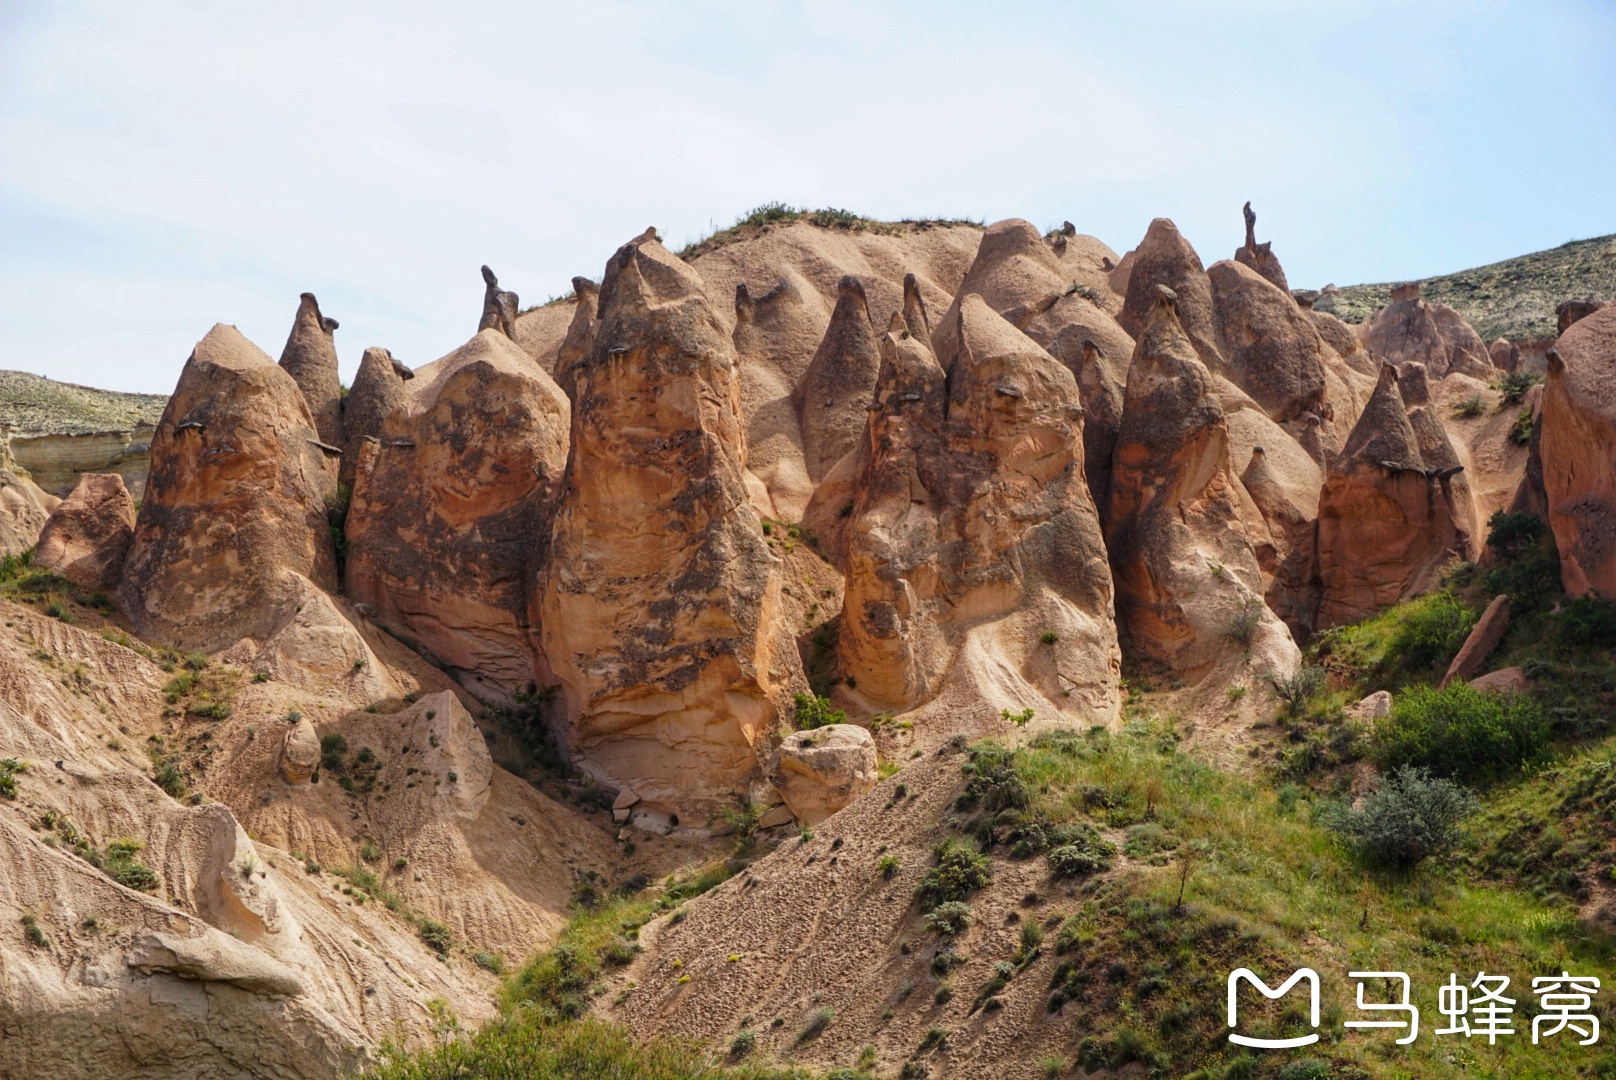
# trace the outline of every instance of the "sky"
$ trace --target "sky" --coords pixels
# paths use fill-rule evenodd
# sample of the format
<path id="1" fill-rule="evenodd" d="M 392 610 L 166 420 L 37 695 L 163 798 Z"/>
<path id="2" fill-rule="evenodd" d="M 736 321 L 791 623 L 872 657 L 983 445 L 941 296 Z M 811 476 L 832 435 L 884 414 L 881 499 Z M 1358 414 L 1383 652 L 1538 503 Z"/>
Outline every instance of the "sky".
<path id="1" fill-rule="evenodd" d="M 1400 280 L 1478 265 L 1616 229 L 1616 0 L 1456 1 L 1132 0 L 1114 3 L 615 2 L 138 3 L 0 0 L 0 366 L 106 388 L 167 393 L 195 342 L 216 322 L 232 323 L 277 358 L 304 290 L 334 319 L 345 378 L 372 344 L 415 366 L 447 353 L 476 331 L 485 262 L 529 305 L 566 292 L 575 273 L 597 278 L 614 248 L 654 224 L 673 246 L 706 235 L 766 201 L 847 208 L 871 217 L 1023 217 L 1046 229 L 1067 220 L 1124 253 L 1157 215 L 1174 218 L 1207 263 L 1230 256 L 1244 238 L 1239 206 L 1249 198 L 1294 287 Z"/>

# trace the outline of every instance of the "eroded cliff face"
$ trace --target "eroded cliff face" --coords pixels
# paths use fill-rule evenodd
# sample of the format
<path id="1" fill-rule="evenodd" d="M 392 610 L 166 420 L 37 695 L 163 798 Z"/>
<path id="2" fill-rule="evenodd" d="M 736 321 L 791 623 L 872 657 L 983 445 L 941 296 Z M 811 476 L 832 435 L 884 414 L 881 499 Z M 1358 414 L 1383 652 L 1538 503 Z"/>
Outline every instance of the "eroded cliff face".
<path id="1" fill-rule="evenodd" d="M 485 329 L 418 380 L 425 383 L 387 416 L 378 439 L 361 444 L 347 524 L 347 593 L 375 609 L 377 620 L 414 640 L 481 696 L 498 701 L 530 690 L 535 681 L 528 615 L 547 552 L 545 540 L 566 465 L 570 405 L 552 379 L 497 329 Z M 377 383 L 401 390 L 406 385 L 378 362 Z"/>
<path id="2" fill-rule="evenodd" d="M 216 325 L 192 352 L 153 439 L 152 468 L 120 586 L 121 607 L 142 638 L 186 649 L 217 650 L 245 637 L 264 638 L 294 613 L 299 575 L 327 589 L 335 588 L 335 561 L 326 519 L 326 501 L 336 493 L 336 456 L 321 447 L 303 394 L 290 376 L 231 326 Z"/>
<path id="3" fill-rule="evenodd" d="M 962 669 L 982 702 L 1039 699 L 1044 706 L 1104 723 L 1116 715 L 1119 660 L 1112 618 L 1112 595 L 1098 518 L 1084 478 L 1080 394 L 1071 372 L 972 294 L 958 304 L 935 338 L 950 344 L 948 376 L 923 343 L 906 330 L 890 331 L 882 341 L 883 363 L 868 424 L 869 457 L 858 488 L 848 535 L 848 582 L 840 644 L 842 665 L 863 698 L 879 709 L 911 709 L 938 694 L 945 679 Z"/>
<path id="4" fill-rule="evenodd" d="M 648 233 L 618 250 L 606 268 L 592 353 L 571 370 L 575 393 L 569 467 L 551 538 L 548 567 L 536 608 L 543 656 L 563 689 L 566 739 L 586 769 L 614 786 L 631 788 L 650 809 L 671 815 L 743 791 L 759 765 L 759 751 L 782 703 L 804 685 L 794 644 L 779 618 L 779 562 L 769 551 L 743 477 L 744 451 L 735 354 L 697 275 Z"/>
<path id="5" fill-rule="evenodd" d="M 309 407 L 320 440 L 339 449 L 343 444 L 342 415 L 342 393 L 334 335 L 338 322 L 322 315 L 315 295 L 304 292 L 279 364 L 297 383 Z"/>
<path id="6" fill-rule="evenodd" d="M 1590 593 L 1616 599 L 1616 306 L 1605 305 L 1569 324 L 1551 351 L 1541 413 L 1541 471 L 1550 525 L 1560 554 L 1562 583 L 1569 594 L 1579 596 Z"/>

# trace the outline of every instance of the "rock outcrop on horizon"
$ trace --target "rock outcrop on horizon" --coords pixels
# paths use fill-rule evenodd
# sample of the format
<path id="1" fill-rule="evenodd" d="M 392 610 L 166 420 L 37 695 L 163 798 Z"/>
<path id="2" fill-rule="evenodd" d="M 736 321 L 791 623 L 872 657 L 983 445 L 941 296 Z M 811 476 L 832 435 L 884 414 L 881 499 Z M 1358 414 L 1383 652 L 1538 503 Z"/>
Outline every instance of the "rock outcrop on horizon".
<path id="1" fill-rule="evenodd" d="M 1255 238 L 1255 226 L 1257 217 L 1249 201 L 1242 206 L 1245 223 L 1245 243 L 1235 252 L 1234 261 L 1250 269 L 1288 295 L 1290 290 L 1284 271 L 1277 257 L 1272 253 L 1272 242 L 1258 243 Z"/>
<path id="2" fill-rule="evenodd" d="M 765 735 L 802 677 L 794 643 L 781 625 L 779 562 L 770 552 L 746 490 L 736 355 L 697 275 L 648 233 L 619 249 L 606 268 L 593 350 L 575 369 L 569 467 L 552 534 L 548 569 L 536 607 L 544 657 L 562 687 L 566 741 L 586 769 L 614 788 L 631 787 L 648 808 L 669 815 L 726 799 L 758 771 Z"/>
<path id="3" fill-rule="evenodd" d="M 142 638 L 184 649 L 217 651 L 244 637 L 265 638 L 295 613 L 300 576 L 327 590 L 336 588 L 336 570 L 325 503 L 336 494 L 337 460 L 320 444 L 306 400 L 294 379 L 232 326 L 216 325 L 197 345 L 183 371 L 153 439 L 151 470 L 120 585 L 121 608 Z"/>
<path id="4" fill-rule="evenodd" d="M 1386 364 L 1372 396 L 1325 481 L 1319 504 L 1318 569 L 1322 590 L 1317 626 L 1322 629 L 1359 619 L 1436 585 L 1443 567 L 1454 560 L 1475 557 L 1475 509 L 1457 457 L 1434 415 L 1425 407 L 1406 410 L 1396 368 Z"/>
<path id="5" fill-rule="evenodd" d="M 1616 306 L 1604 306 L 1570 324 L 1548 355 L 1548 376 L 1543 393 L 1541 417 L 1541 468 L 1549 521 L 1559 552 L 1563 587 L 1573 597 L 1590 593 L 1616 600 Z"/>
<path id="6" fill-rule="evenodd" d="M 960 301 L 932 337 L 952 346 L 948 376 L 929 349 L 906 330 L 890 331 L 882 341 L 882 367 L 868 425 L 869 455 L 857 491 L 848 536 L 848 580 L 840 642 L 841 665 L 862 699 L 881 709 L 910 709 L 937 696 L 950 674 L 961 668 L 981 700 L 1009 705 L 1036 692 L 1053 708 L 1104 722 L 1116 713 L 1115 676 L 1120 664 L 1112 621 L 1112 597 L 1101 529 L 1082 469 L 1081 395 L 1070 372 L 973 294 Z M 987 670 L 987 655 L 996 656 L 997 670 Z"/>
<path id="7" fill-rule="evenodd" d="M 40 532 L 34 559 L 35 565 L 59 575 L 86 589 L 107 590 L 117 587 L 134 533 L 137 510 L 120 474 L 114 474 L 83 474 L 73 492 L 54 509 Z"/>
<path id="8" fill-rule="evenodd" d="M 1495 374 L 1487 347 L 1475 330 L 1456 312 L 1446 305 L 1430 303 L 1420 298 L 1420 286 L 1416 283 L 1399 286 L 1393 290 L 1391 303 L 1375 312 L 1373 316 L 1359 327 L 1358 334 L 1365 348 L 1379 360 L 1397 365 L 1412 361 L 1424 364 L 1432 377 L 1439 379 L 1454 371 L 1488 381 Z"/>
<path id="9" fill-rule="evenodd" d="M 480 695 L 498 700 L 528 692 L 535 679 L 528 612 L 543 572 L 549 526 L 566 467 L 570 404 L 551 378 L 499 331 L 486 328 L 411 383 L 425 382 L 387 416 L 379 439 L 360 448 L 347 523 L 346 591 L 352 598 L 375 608 L 377 621 L 412 639 Z M 386 370 L 376 371 L 378 384 L 401 389 Z"/>
<path id="10" fill-rule="evenodd" d="M 334 338 L 338 322 L 323 315 L 313 293 L 303 293 L 289 336 L 279 361 L 279 366 L 292 376 L 305 397 L 320 440 L 340 449 L 344 444 L 342 424 L 343 395 Z"/>
<path id="11" fill-rule="evenodd" d="M 1232 640 L 1228 628 L 1244 616 L 1253 622 L 1246 645 L 1268 670 L 1289 672 L 1301 658 L 1287 628 L 1263 602 L 1263 575 L 1242 515 L 1243 493 L 1230 461 L 1228 422 L 1212 393 L 1212 380 L 1180 321 L 1175 296 L 1168 287 L 1157 284 L 1155 304 L 1145 315 L 1130 371 L 1113 466 L 1106 542 L 1115 574 L 1118 616 L 1124 639 L 1134 652 L 1187 675 L 1201 674 L 1243 647 Z"/>

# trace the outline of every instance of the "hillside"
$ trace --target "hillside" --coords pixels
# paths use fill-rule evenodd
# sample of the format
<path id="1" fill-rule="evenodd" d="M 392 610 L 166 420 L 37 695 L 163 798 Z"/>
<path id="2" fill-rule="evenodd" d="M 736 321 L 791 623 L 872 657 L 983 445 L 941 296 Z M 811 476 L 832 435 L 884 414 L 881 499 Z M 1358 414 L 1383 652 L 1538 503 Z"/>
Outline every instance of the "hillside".
<path id="1" fill-rule="evenodd" d="M 15 435 L 66 434 L 72 435 L 131 430 L 156 424 L 168 399 L 166 395 L 132 393 L 103 390 L 66 383 L 22 371 L 0 370 L 0 426 Z"/>
<path id="2" fill-rule="evenodd" d="M 1570 242 L 1553 248 L 1478 267 L 1420 280 L 1424 299 L 1454 307 L 1488 342 L 1500 337 L 1521 341 L 1556 337 L 1556 305 L 1563 300 L 1591 295 L 1607 299 L 1616 295 L 1616 234 Z M 1348 323 L 1360 323 L 1389 301 L 1394 282 L 1343 287 L 1332 312 Z"/>

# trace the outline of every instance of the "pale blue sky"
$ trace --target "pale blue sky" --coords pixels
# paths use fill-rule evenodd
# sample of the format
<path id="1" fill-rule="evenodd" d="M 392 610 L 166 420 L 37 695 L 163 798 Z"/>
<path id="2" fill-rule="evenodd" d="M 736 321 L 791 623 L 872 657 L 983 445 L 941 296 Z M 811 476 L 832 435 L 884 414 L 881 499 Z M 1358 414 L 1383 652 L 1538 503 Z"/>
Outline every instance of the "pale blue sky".
<path id="1" fill-rule="evenodd" d="M 490 263 L 527 304 L 567 291 L 572 274 L 598 275 L 614 247 L 654 223 L 673 244 L 697 237 L 765 200 L 845 207 L 872 216 L 1025 217 L 1046 228 L 1066 219 L 1125 252 L 1158 214 L 1174 218 L 1208 262 L 1230 255 L 1241 239 L 1240 204 L 1250 197 L 1295 286 L 1401 279 L 1452 270 L 1616 230 L 1616 5 L 1609 0 L 1426 3 L 1136 0 L 1114 3 L 615 3 L 40 3 L 0 0 L 0 365 L 118 389 L 167 391 L 195 341 L 216 321 L 231 322 L 276 357 L 303 289 L 343 324 L 336 337 L 347 375 L 367 345 L 385 345 L 408 364 L 430 362 L 471 335 L 480 310 L 479 263 Z"/>

